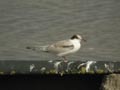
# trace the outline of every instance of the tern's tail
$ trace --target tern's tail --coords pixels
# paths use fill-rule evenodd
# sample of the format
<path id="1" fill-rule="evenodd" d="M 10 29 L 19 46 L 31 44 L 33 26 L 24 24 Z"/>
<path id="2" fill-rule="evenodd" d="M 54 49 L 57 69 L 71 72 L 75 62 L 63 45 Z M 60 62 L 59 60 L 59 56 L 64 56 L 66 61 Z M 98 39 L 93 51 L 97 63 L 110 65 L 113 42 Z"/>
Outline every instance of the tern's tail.
<path id="1" fill-rule="evenodd" d="M 34 51 L 41 51 L 48 52 L 47 47 L 49 46 L 27 46 L 26 49 L 30 49 Z"/>

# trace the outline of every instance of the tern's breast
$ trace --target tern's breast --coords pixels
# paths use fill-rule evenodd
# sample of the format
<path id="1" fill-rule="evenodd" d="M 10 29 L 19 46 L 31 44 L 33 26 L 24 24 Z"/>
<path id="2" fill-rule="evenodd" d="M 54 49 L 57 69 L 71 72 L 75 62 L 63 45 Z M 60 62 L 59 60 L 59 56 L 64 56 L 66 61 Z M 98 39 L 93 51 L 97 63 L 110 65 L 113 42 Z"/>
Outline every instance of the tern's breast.
<path id="1" fill-rule="evenodd" d="M 73 42 L 74 48 L 72 51 L 75 52 L 79 50 L 81 46 L 80 41 L 78 40 L 71 40 L 72 44 Z"/>

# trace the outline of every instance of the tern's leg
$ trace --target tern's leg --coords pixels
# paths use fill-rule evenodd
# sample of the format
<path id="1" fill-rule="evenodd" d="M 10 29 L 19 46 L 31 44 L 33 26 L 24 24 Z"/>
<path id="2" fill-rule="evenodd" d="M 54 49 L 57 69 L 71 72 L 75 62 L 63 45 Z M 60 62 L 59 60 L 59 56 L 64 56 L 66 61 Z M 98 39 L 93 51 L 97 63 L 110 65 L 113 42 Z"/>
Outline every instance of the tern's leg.
<path id="1" fill-rule="evenodd" d="M 62 57 L 65 63 L 66 61 L 67 63 L 67 58 L 64 56 L 62 56 Z"/>

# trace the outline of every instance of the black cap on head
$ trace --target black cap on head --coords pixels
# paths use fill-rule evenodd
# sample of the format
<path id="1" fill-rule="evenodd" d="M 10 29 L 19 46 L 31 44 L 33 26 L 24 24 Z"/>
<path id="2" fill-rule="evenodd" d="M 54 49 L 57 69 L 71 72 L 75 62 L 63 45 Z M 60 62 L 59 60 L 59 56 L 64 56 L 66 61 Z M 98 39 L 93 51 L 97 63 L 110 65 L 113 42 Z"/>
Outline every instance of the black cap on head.
<path id="1" fill-rule="evenodd" d="M 73 39 L 77 39 L 82 40 L 86 42 L 86 41 L 81 35 L 75 34 L 77 35 L 74 35 L 70 38 Z"/>
<path id="2" fill-rule="evenodd" d="M 78 35 L 74 35 L 70 38 L 73 39 L 79 39 Z"/>

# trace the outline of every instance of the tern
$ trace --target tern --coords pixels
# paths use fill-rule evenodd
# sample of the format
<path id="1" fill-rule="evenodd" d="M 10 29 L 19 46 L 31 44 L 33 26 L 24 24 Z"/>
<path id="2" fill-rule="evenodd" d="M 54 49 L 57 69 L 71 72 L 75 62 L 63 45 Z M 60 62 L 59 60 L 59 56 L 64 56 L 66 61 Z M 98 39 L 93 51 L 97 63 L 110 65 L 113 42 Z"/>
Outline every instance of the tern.
<path id="1" fill-rule="evenodd" d="M 70 39 L 64 40 L 59 41 L 49 45 L 37 47 L 33 47 L 29 46 L 25 47 L 28 49 L 31 49 L 35 51 L 39 49 L 40 50 L 44 52 L 51 53 L 63 58 L 66 62 L 67 59 L 66 56 L 70 54 L 76 53 L 78 50 L 79 52 L 79 50 L 81 47 L 81 41 L 86 41 L 81 35 L 75 34 L 77 35 L 73 35 Z"/>

